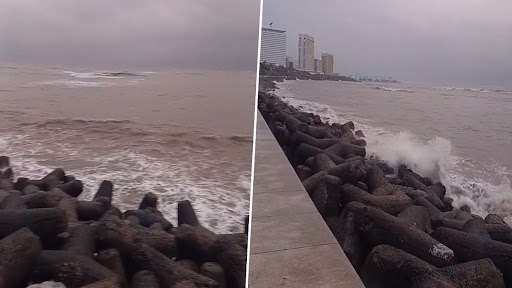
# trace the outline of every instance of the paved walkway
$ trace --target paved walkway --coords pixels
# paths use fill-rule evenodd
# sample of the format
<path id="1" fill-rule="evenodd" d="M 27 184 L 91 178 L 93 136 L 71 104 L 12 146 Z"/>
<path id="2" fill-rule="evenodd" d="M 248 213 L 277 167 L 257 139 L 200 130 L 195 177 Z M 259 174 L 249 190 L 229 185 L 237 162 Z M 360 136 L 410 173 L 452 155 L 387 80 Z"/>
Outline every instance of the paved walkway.
<path id="1" fill-rule="evenodd" d="M 258 111 L 256 139 L 256 147 L 253 198 L 249 269 L 249 288 L 298 287 L 304 288 L 311 287 L 364 287 L 360 279 L 333 235 L 316 209 L 285 155 L 262 117 Z"/>

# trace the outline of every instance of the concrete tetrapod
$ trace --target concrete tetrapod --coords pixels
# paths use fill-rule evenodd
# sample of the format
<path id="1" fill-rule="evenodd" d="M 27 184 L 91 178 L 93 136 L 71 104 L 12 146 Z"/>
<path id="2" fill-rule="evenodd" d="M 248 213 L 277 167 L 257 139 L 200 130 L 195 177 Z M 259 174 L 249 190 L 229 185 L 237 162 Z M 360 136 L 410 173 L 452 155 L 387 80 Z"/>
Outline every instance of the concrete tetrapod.
<path id="1" fill-rule="evenodd" d="M 102 280 L 109 280 L 119 284 L 118 276 L 112 271 L 95 261 L 90 257 L 79 255 L 69 251 L 55 250 L 44 250 L 41 254 L 31 276 L 32 281 L 36 283 L 52 280 L 64 283 L 69 288 L 81 287 Z"/>
<path id="2" fill-rule="evenodd" d="M 133 275 L 131 282 L 131 288 L 159 288 L 160 286 L 157 277 L 155 273 L 147 270 L 141 270 Z"/>
<path id="3" fill-rule="evenodd" d="M 123 263 L 120 252 L 116 249 L 111 248 L 111 249 L 100 250 L 97 254 L 95 258 L 96 261 L 109 269 L 118 275 L 118 279 L 120 280 L 120 283 L 125 284 L 127 280 L 126 279 L 126 274 L 124 268 Z"/>
<path id="4" fill-rule="evenodd" d="M 349 209 L 345 208 L 340 216 L 334 217 L 329 217 L 325 219 L 328 226 L 343 250 L 353 267 L 357 270 L 363 262 L 368 252 L 368 249 L 365 244 L 358 229 L 355 219 L 357 215 Z M 353 205 L 350 202 L 349 205 Z"/>
<path id="5" fill-rule="evenodd" d="M 365 204 L 355 202 L 345 207 L 357 215 L 356 219 L 359 229 L 363 234 L 368 243 L 372 246 L 386 244 L 403 250 L 437 267 L 442 267 L 455 264 L 457 262 L 454 252 L 449 248 L 423 231 L 414 227 L 408 222 L 391 215 L 374 207 L 364 205 Z"/>
<path id="6" fill-rule="evenodd" d="M 33 234 L 28 228 L 23 228 L 0 240 L 0 287 L 18 287 L 25 282 L 31 271 L 42 250 L 40 241 L 37 236 Z"/>
<path id="7" fill-rule="evenodd" d="M 123 252 L 130 249 L 129 243 L 143 243 L 148 245 L 159 251 L 170 258 L 175 257 L 177 253 L 175 236 L 163 231 L 156 230 L 137 225 L 131 225 L 115 216 L 111 215 L 111 216 L 103 218 L 96 228 L 96 238 L 101 247 L 112 248 L 116 248 Z"/>
<path id="8" fill-rule="evenodd" d="M 491 259 L 499 270 L 503 273 L 507 286 L 508 287 L 512 287 L 512 245 L 493 240 L 482 236 L 468 233 L 444 227 L 438 227 L 432 234 L 433 237 L 454 251 L 458 258 L 462 261 L 469 261 L 487 258 Z"/>
<path id="9" fill-rule="evenodd" d="M 376 196 L 385 196 L 395 194 L 399 190 L 396 185 L 389 183 L 381 169 L 375 166 L 368 168 L 367 174 L 366 183 L 368 187 L 368 191 L 372 194 Z"/>
<path id="10" fill-rule="evenodd" d="M 337 165 L 325 154 L 319 154 L 314 157 L 311 166 L 312 170 L 313 168 L 314 173 L 317 173 L 334 167 Z"/>
<path id="11" fill-rule="evenodd" d="M 364 147 L 357 145 L 340 142 L 324 150 L 327 152 L 332 153 L 338 156 L 344 158 L 349 155 L 354 155 L 364 157 L 366 156 L 366 150 Z"/>
<path id="12" fill-rule="evenodd" d="M 296 131 L 307 132 L 309 127 L 307 124 L 299 120 L 285 112 L 280 112 L 276 113 L 276 115 L 279 120 L 284 123 L 286 127 L 290 133 L 294 133 Z"/>
<path id="13" fill-rule="evenodd" d="M 171 288 L 180 282 L 189 280 L 192 281 L 201 287 L 218 287 L 218 283 L 211 279 L 195 272 L 182 267 L 153 248 L 145 244 L 139 243 L 130 249 L 130 257 L 144 269 L 154 272 L 160 280 L 161 285 L 165 288 Z"/>
<path id="14" fill-rule="evenodd" d="M 314 147 L 321 149 L 326 149 L 340 142 L 339 141 L 339 140 L 335 138 L 330 138 L 318 139 L 307 134 L 299 131 L 297 131 L 291 135 L 289 139 L 292 148 L 296 148 L 299 145 L 303 143 L 307 144 Z"/>
<path id="15" fill-rule="evenodd" d="M 342 193 L 341 191 L 342 206 L 353 201 L 360 202 L 366 205 L 376 207 L 387 213 L 393 215 L 397 215 L 401 212 L 406 208 L 412 205 L 412 201 L 408 196 L 404 195 L 375 196 L 351 184 L 345 184 L 341 186 Z"/>
<path id="16" fill-rule="evenodd" d="M 161 224 L 163 230 L 168 231 L 168 232 L 172 230 L 173 226 L 168 220 L 164 218 L 160 212 L 154 208 L 147 208 L 143 210 L 127 210 L 124 214 L 126 218 L 133 216 L 137 217 L 139 221 L 139 224 L 145 227 L 150 227 L 156 223 Z"/>
<path id="17" fill-rule="evenodd" d="M 439 287 L 446 288 L 504 288 L 505 286 L 502 274 L 489 259 L 485 259 L 439 268 L 438 268 L 414 256 L 399 249 L 386 245 L 379 245 L 374 248 L 368 256 L 360 272 L 361 277 L 367 288 L 385 288 L 389 287 L 398 288 L 406 288 L 410 287 L 421 288 Z"/>
<path id="18" fill-rule="evenodd" d="M 298 163 L 304 163 L 304 161 L 310 157 L 313 157 L 319 154 L 324 154 L 328 156 L 334 163 L 339 164 L 344 162 L 343 158 L 337 155 L 326 150 L 322 149 L 303 143 L 299 144 L 301 145 L 298 145 L 293 154 L 295 158 Z"/>
<path id="19" fill-rule="evenodd" d="M 75 226 L 71 229 L 70 236 L 66 239 L 62 248 L 65 250 L 73 252 L 78 254 L 86 256 L 93 257 L 96 250 L 96 239 L 94 233 L 94 229 L 90 225 L 86 224 L 80 224 Z"/>
<path id="20" fill-rule="evenodd" d="M 178 226 L 185 224 L 197 227 L 198 226 L 200 226 L 199 221 L 196 215 L 192 205 L 190 201 L 186 200 L 182 201 L 178 201 Z"/>
<path id="21" fill-rule="evenodd" d="M 351 161 L 349 162 L 343 163 L 332 167 L 326 170 L 318 172 L 302 182 L 305 189 L 310 193 L 324 180 L 325 176 L 330 175 L 338 177 L 342 183 L 356 183 L 366 178 L 367 167 L 364 162 L 360 161 Z"/>
<path id="22" fill-rule="evenodd" d="M 145 194 L 140 204 L 138 209 L 140 210 L 144 210 L 146 208 L 155 208 L 156 210 L 158 203 L 158 199 L 156 195 L 151 192 Z"/>
<path id="23" fill-rule="evenodd" d="M 59 234 L 67 230 L 67 218 L 64 210 L 59 208 L 36 208 L 38 209 L 14 210 L 0 210 L 0 237 L 4 237 L 24 227 L 28 227 L 33 233 L 40 237 L 44 241 L 48 240 L 51 241 Z"/>

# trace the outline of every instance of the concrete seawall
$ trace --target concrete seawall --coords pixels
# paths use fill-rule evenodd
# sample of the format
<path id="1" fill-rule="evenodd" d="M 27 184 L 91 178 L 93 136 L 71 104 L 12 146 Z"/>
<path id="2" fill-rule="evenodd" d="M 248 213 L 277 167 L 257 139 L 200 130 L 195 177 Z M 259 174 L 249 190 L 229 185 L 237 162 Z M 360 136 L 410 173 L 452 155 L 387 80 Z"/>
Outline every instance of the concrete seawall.
<path id="1" fill-rule="evenodd" d="M 249 288 L 286 287 L 365 287 L 338 243 L 317 210 L 282 150 L 262 117 L 258 111 L 257 120 L 256 144 L 251 235 L 250 245 Z"/>

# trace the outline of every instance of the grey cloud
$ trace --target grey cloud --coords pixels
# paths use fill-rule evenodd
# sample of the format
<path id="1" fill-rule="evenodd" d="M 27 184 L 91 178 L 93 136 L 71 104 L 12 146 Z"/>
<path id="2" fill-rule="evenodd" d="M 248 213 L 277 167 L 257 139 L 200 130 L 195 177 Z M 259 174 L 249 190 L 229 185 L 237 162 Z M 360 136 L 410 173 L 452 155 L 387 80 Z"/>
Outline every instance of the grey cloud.
<path id="1" fill-rule="evenodd" d="M 414 0 L 372 0 L 344 1 L 328 0 L 323 1 L 289 0 L 274 1 L 266 0 L 263 6 L 263 27 L 273 21 L 276 29 L 287 30 L 288 40 L 288 52 L 292 57 L 297 55 L 297 33 L 307 33 L 315 37 L 317 56 L 322 52 L 329 52 L 335 55 L 335 70 L 343 74 L 361 73 L 392 76 L 401 80 L 447 84 L 512 85 L 512 17 L 508 16 L 512 8 L 512 1 L 502 0 Z"/>
<path id="2" fill-rule="evenodd" d="M 80 1 L 58 0 L 2 0 L 0 4 L 0 61 L 5 62 L 64 65 L 134 67 L 232 69 L 256 70 L 259 16 L 259 0 L 244 1 L 234 0 L 202 0 L 198 1 L 182 0 L 154 0 L 146 1 L 124 0 L 112 0 L 104 1 L 96 0 Z"/>

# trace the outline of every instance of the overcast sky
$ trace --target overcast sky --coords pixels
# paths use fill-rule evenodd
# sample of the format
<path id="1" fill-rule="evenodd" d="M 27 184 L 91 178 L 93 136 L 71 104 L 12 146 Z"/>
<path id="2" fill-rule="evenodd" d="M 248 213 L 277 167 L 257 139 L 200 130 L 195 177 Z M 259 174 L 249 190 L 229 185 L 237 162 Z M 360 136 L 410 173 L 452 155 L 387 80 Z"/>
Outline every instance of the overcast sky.
<path id="1" fill-rule="evenodd" d="M 508 0 L 327 0 L 321 1 L 293 0 L 265 0 L 263 11 L 263 28 L 273 21 L 273 28 L 287 30 L 287 49 L 290 56 L 298 56 L 298 33 L 307 33 L 315 38 L 315 52 L 319 58 L 321 52 L 329 52 L 335 56 L 335 70 L 345 75 L 359 73 L 374 75 L 391 76 L 399 80 L 421 82 L 454 84 L 469 83 L 481 85 L 493 85 L 512 86 L 512 1 Z"/>
<path id="2" fill-rule="evenodd" d="M 259 12 L 260 0 L 146 0 L 85 0 L 81 1 L 59 0 L 0 0 L 0 62 L 9 63 L 117 67 L 195 68 L 218 69 L 255 70 L 257 64 Z"/>

